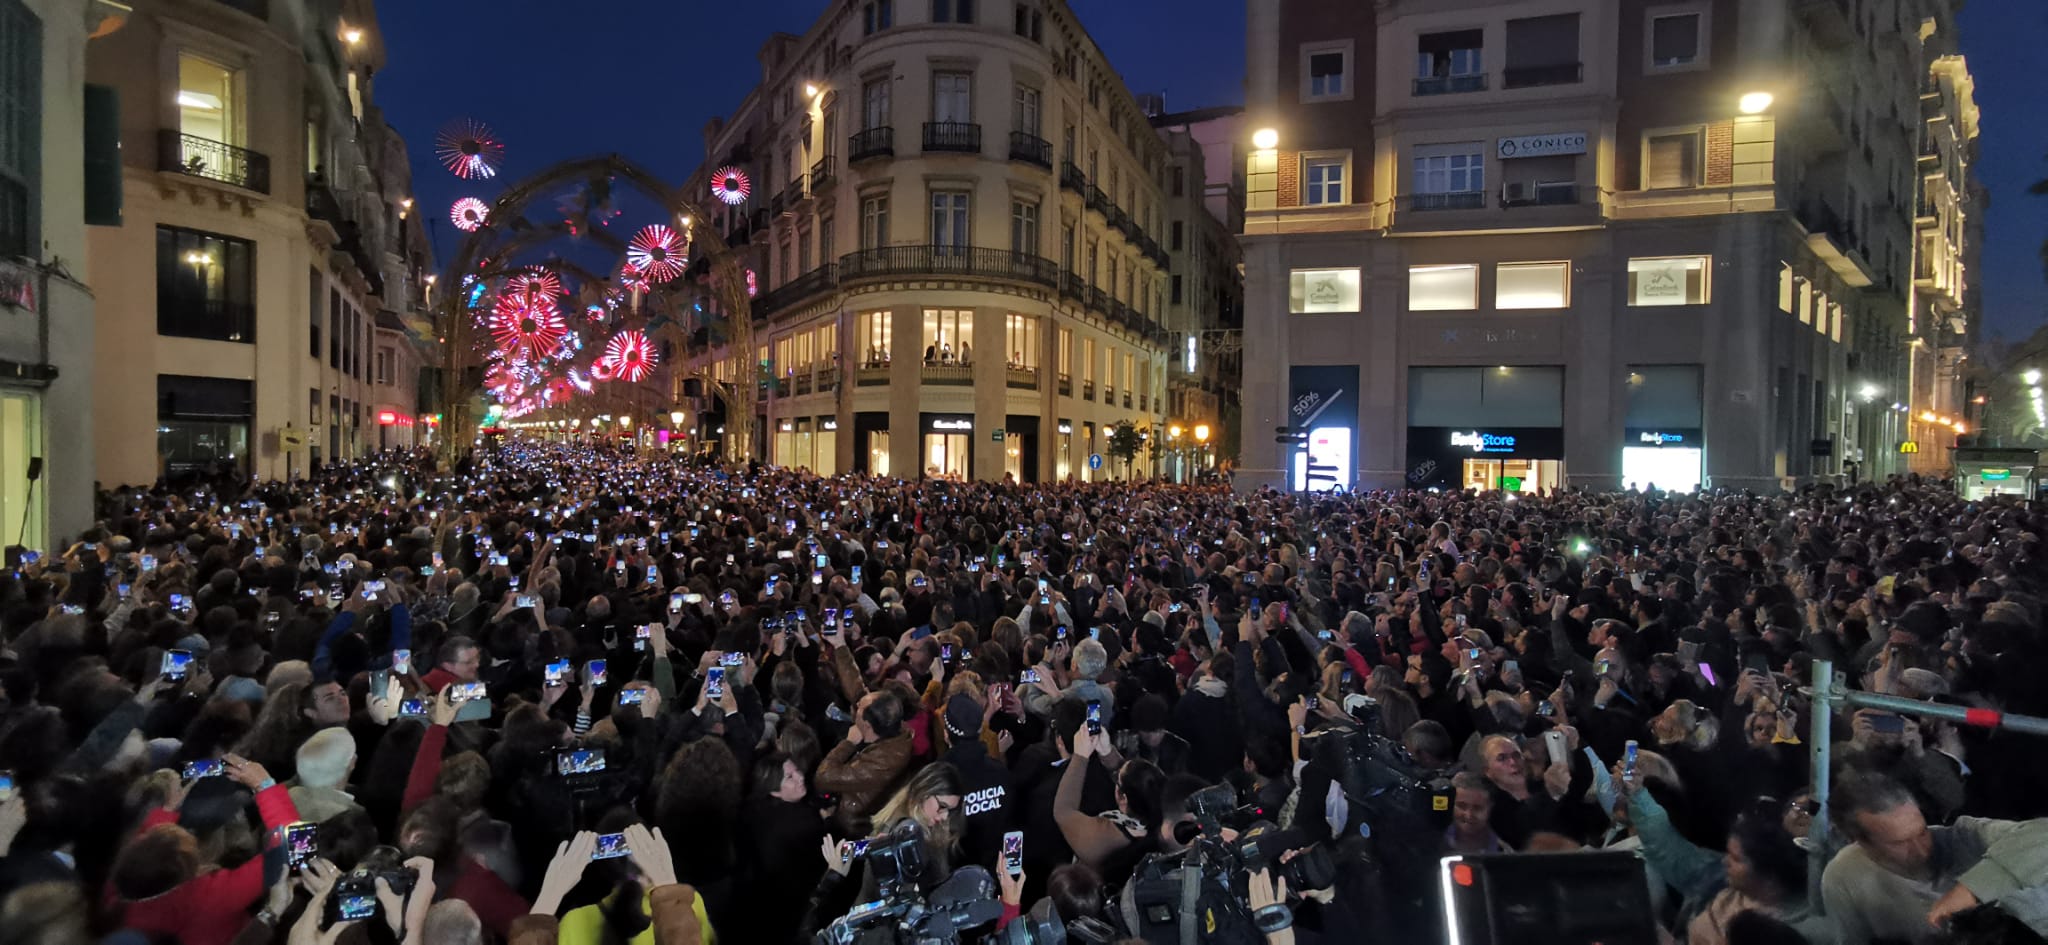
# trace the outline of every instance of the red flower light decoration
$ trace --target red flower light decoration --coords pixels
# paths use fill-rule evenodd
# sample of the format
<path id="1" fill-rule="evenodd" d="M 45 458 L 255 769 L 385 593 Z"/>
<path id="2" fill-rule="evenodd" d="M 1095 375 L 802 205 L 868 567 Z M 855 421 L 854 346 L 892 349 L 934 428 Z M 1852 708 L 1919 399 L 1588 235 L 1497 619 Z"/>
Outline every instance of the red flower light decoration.
<path id="1" fill-rule="evenodd" d="M 457 228 L 465 232 L 474 232 L 486 224 L 489 216 L 489 206 L 479 199 L 472 197 L 464 197 L 455 201 L 451 208 L 450 215 L 452 221 Z"/>
<path id="2" fill-rule="evenodd" d="M 647 273 L 629 261 L 622 266 L 619 278 L 621 285 L 629 291 L 646 291 L 650 289 L 651 283 Z"/>
<path id="3" fill-rule="evenodd" d="M 750 193 L 750 180 L 744 172 L 735 167 L 727 166 L 717 171 L 712 180 L 712 193 L 716 198 L 729 205 L 738 205 L 746 201 Z"/>
<path id="4" fill-rule="evenodd" d="M 758 292 L 758 279 L 756 273 L 750 269 L 745 273 L 747 293 L 750 298 L 756 296 Z"/>
<path id="5" fill-rule="evenodd" d="M 603 358 L 598 362 L 600 366 L 608 368 L 613 375 L 630 383 L 639 381 L 650 375 L 656 364 L 657 358 L 651 342 L 641 331 L 627 330 L 613 337 L 607 344 Z"/>
<path id="6" fill-rule="evenodd" d="M 608 381 L 613 379 L 614 373 L 608 362 L 601 357 L 592 364 L 590 374 L 592 379 L 596 381 Z"/>
<path id="7" fill-rule="evenodd" d="M 509 278 L 506 285 L 506 292 L 520 294 L 529 292 L 550 297 L 557 297 L 563 294 L 563 285 L 558 275 L 544 268 L 535 267 L 527 271 L 517 274 Z"/>
<path id="8" fill-rule="evenodd" d="M 651 280 L 657 282 L 667 282 L 682 275 L 685 269 L 686 259 L 681 235 L 671 228 L 659 223 L 642 228 L 630 241 L 627 256 L 630 265 Z"/>
<path id="9" fill-rule="evenodd" d="M 488 179 L 494 176 L 504 154 L 504 146 L 487 126 L 475 120 L 463 119 L 449 124 L 437 135 L 436 152 L 439 160 L 456 176 L 466 179 Z"/>
<path id="10" fill-rule="evenodd" d="M 538 357 L 554 350 L 568 332 L 554 297 L 530 291 L 517 293 L 507 292 L 500 295 L 488 326 L 498 347 L 509 357 L 529 352 Z"/>

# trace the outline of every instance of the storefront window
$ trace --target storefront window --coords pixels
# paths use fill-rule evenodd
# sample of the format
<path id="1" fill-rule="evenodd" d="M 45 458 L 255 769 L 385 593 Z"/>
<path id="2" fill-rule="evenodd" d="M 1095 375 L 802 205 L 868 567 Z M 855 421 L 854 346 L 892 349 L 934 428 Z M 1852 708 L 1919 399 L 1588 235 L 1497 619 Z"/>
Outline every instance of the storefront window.
<path id="1" fill-rule="evenodd" d="M 926 477 L 964 479 L 971 473 L 969 469 L 972 429 L 955 432 L 952 428 L 962 422 L 941 420 L 933 423 L 933 430 L 923 436 L 923 471 Z M 966 421 L 967 426 L 971 427 L 971 421 Z"/>
<path id="2" fill-rule="evenodd" d="M 925 345 L 924 359 L 927 364 L 951 364 L 970 365 L 972 361 L 971 339 L 973 334 L 973 312 L 969 310 L 926 309 L 923 313 L 923 337 Z"/>
<path id="3" fill-rule="evenodd" d="M 200 472 L 224 467 L 244 469 L 247 463 L 249 426 L 247 422 L 164 419 L 159 421 L 159 452 L 164 461 L 166 475 Z"/>
<path id="4" fill-rule="evenodd" d="M 1354 313 L 1360 311 L 1362 277 L 1359 269 L 1293 270 L 1290 274 L 1290 312 L 1300 314 L 1333 312 Z"/>
<path id="5" fill-rule="evenodd" d="M 796 435 L 793 421 L 786 420 L 777 423 L 773 449 L 773 464 L 794 469 L 800 464 L 796 456 Z"/>
<path id="6" fill-rule="evenodd" d="M 891 475 L 890 456 L 890 431 L 873 431 L 868 434 L 868 470 L 871 475 L 885 477 Z"/>
<path id="7" fill-rule="evenodd" d="M 1073 445 L 1072 424 L 1067 421 L 1060 421 L 1057 426 L 1054 476 L 1056 481 L 1065 481 L 1072 472 L 1072 451 Z"/>
<path id="8" fill-rule="evenodd" d="M 1562 262 L 1543 263 L 1502 263 L 1497 268 L 1496 308 L 1501 310 L 1566 308 L 1569 304 L 1569 264 Z"/>
<path id="9" fill-rule="evenodd" d="M 837 421 L 830 418 L 821 418 L 818 422 L 818 432 L 814 435 L 812 469 L 817 474 L 823 476 L 832 476 L 837 474 Z"/>
<path id="10" fill-rule="evenodd" d="M 0 533 L 6 536 L 4 543 L 11 544 L 23 535 L 27 547 L 40 550 L 44 536 L 43 488 L 32 489 L 24 474 L 32 457 L 45 456 L 41 436 L 41 394 L 27 391 L 0 390 L 0 470 L 10 471 L 0 478 Z"/>
<path id="11" fill-rule="evenodd" d="M 1628 297 L 1630 306 L 1656 306 L 1706 304 L 1709 300 L 1709 282 L 1710 256 L 1690 256 L 1684 257 L 1633 258 L 1628 263 Z"/>
<path id="12" fill-rule="evenodd" d="M 1471 310 L 1477 307 L 1477 267 L 1473 265 L 1410 266 L 1409 307 L 1410 311 L 1438 311 Z"/>

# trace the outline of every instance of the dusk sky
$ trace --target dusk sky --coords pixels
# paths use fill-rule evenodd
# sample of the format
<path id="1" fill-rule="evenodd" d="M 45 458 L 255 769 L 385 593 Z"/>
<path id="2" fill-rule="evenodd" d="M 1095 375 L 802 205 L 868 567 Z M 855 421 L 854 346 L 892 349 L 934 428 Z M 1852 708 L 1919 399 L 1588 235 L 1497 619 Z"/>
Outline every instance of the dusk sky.
<path id="1" fill-rule="evenodd" d="M 617 151 L 674 180 L 688 174 L 702 158 L 702 127 L 714 115 L 727 114 L 760 79 L 757 51 L 773 31 L 804 33 L 824 8 L 824 0 L 748 0 L 730 5 L 658 0 L 388 0 L 378 6 L 390 64 L 375 80 L 375 99 L 412 147 L 416 192 L 433 221 L 443 259 L 456 243 L 444 209 L 462 195 L 494 199 L 499 186 L 567 158 Z M 1982 114 L 1982 153 L 1976 171 L 1992 194 L 1980 280 L 1986 332 L 2016 340 L 2038 328 L 2048 314 L 2048 289 L 2038 251 L 2048 235 L 2048 197 L 2027 196 L 2028 183 L 2048 176 L 2048 110 L 2042 107 L 2037 55 L 2048 34 L 2048 4 L 2038 0 L 1971 0 L 1962 16 L 1962 31 Z M 1084 24 L 1134 91 L 1164 91 L 1171 110 L 1242 103 L 1243 0 L 1073 0 Z M 491 125 L 507 143 L 508 157 L 498 182 L 457 181 L 434 161 L 431 140 L 438 129 L 454 118 L 473 118 Z"/>

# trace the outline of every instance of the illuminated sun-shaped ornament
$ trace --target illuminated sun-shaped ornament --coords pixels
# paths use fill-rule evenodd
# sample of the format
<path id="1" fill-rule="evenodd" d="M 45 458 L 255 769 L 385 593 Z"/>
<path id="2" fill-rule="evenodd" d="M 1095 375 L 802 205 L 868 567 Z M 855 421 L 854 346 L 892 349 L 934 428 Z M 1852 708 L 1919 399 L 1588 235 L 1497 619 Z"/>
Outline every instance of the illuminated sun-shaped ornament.
<path id="1" fill-rule="evenodd" d="M 489 206 L 479 199 L 474 197 L 459 198 L 451 207 L 450 216 L 452 221 L 457 228 L 465 232 L 474 232 L 486 224 L 489 216 Z"/>
<path id="2" fill-rule="evenodd" d="M 489 324 L 492 337 L 499 350 L 509 357 L 531 355 L 537 358 L 555 349 L 567 334 L 567 327 L 553 298 L 536 292 L 501 294 Z"/>
<path id="3" fill-rule="evenodd" d="M 471 119 L 460 119 L 443 128 L 436 138 L 436 153 L 439 160 L 455 175 L 464 179 L 488 179 L 494 176 L 505 152 L 504 145 L 490 128 L 482 123 Z"/>
<path id="4" fill-rule="evenodd" d="M 608 342 L 600 364 L 608 365 L 615 377 L 630 383 L 638 382 L 653 372 L 657 359 L 651 341 L 641 331 L 629 330 L 618 334 Z"/>
<path id="5" fill-rule="evenodd" d="M 507 281 L 506 286 L 507 292 L 520 293 L 530 292 L 551 297 L 563 295 L 563 285 L 558 275 L 544 267 L 534 267 L 526 271 L 513 275 Z"/>
<path id="6" fill-rule="evenodd" d="M 738 205 L 746 201 L 751 191 L 750 180 L 744 172 L 735 167 L 728 166 L 718 170 L 712 179 L 711 186 L 713 196 L 729 205 Z"/>
<path id="7" fill-rule="evenodd" d="M 686 262 L 681 235 L 667 225 L 655 224 L 642 228 L 630 241 L 627 254 L 628 262 L 652 281 L 667 282 L 683 274 Z"/>

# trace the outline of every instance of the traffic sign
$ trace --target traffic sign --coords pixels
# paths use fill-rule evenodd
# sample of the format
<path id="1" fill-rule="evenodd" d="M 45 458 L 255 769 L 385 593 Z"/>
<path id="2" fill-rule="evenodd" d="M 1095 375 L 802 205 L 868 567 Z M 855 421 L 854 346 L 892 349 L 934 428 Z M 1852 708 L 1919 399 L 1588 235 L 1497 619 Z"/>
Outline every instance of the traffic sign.
<path id="1" fill-rule="evenodd" d="M 1104 463 L 1103 456 L 1099 453 L 1091 453 L 1088 459 L 1088 467 L 1092 470 L 1098 470 L 1102 468 Z"/>

